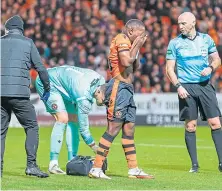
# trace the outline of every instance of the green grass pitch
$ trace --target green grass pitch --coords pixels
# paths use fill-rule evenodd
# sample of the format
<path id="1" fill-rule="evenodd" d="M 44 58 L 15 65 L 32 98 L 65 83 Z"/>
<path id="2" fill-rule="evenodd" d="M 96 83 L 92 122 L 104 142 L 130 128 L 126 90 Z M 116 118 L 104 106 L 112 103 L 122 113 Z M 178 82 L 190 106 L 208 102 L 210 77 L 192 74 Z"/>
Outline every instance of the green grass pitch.
<path id="1" fill-rule="evenodd" d="M 7 136 L 5 157 L 4 172 L 1 184 L 3 190 L 80 190 L 167 190 L 189 190 L 193 189 L 204 190 L 217 190 L 222 189 L 222 174 L 218 170 L 218 161 L 216 153 L 209 128 L 199 128 L 197 131 L 197 137 L 198 155 L 200 166 L 200 172 L 196 174 L 192 174 L 188 172 L 190 165 L 190 160 L 185 147 L 184 138 L 184 128 L 179 128 L 137 127 L 135 137 L 137 152 L 137 158 L 140 166 L 143 170 L 156 176 L 154 180 L 150 180 L 128 179 L 127 174 L 127 167 L 124 154 L 121 145 L 121 140 L 120 135 L 116 138 L 111 148 L 108 159 L 109 165 L 109 169 L 106 174 L 112 178 L 112 180 L 107 180 L 91 179 L 87 177 L 82 177 L 62 175 L 51 175 L 46 179 L 42 179 L 26 176 L 24 172 L 26 163 L 26 156 L 24 147 L 25 135 L 23 128 L 10 128 Z M 49 148 L 51 128 L 40 128 L 40 141 L 38 153 L 38 164 L 42 170 L 47 171 L 49 160 Z M 67 159 L 65 140 L 63 146 L 60 156 L 60 166 L 64 171 Z M 84 155 L 93 155 L 92 151 L 81 140 L 79 154 Z M 105 128 L 92 128 L 91 130 L 98 144 L 99 139 L 104 132 Z"/>

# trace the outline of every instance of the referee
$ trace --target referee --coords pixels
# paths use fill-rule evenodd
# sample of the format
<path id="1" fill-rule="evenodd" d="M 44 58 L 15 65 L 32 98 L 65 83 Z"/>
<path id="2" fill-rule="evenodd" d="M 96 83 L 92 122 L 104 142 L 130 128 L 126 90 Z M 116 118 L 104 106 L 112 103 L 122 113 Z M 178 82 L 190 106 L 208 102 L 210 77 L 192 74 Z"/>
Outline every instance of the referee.
<path id="1" fill-rule="evenodd" d="M 38 147 L 39 137 L 38 133 L 39 129 L 37 122 L 36 114 L 33 106 L 30 101 L 30 80 L 29 71 L 32 65 L 38 72 L 41 80 L 44 86 L 45 91 L 42 99 L 47 100 L 50 94 L 50 86 L 48 74 L 41 61 L 41 59 L 37 49 L 32 40 L 23 36 L 24 29 L 22 19 L 17 15 L 7 20 L 5 24 L 6 35 L 2 36 L 0 41 L 1 45 L 1 174 L 2 176 L 3 164 L 3 159 L 5 147 L 5 140 L 11 117 L 11 112 L 13 111 L 18 120 L 25 130 L 26 136 L 25 146 L 27 155 L 27 167 L 25 171 L 26 174 L 43 178 L 48 177 L 48 175 L 39 169 L 36 163 L 36 155 Z"/>
<path id="2" fill-rule="evenodd" d="M 222 133 L 220 119 L 221 113 L 219 109 L 214 87 L 211 85 L 210 81 L 211 73 L 215 71 L 221 64 L 221 60 L 219 56 L 214 42 L 209 35 L 197 32 L 195 28 L 196 20 L 195 16 L 189 12 L 185 12 L 179 16 L 178 23 L 181 34 L 176 38 L 171 40 L 168 46 L 166 58 L 167 59 L 166 66 L 167 74 L 170 80 L 177 89 L 179 100 L 179 115 L 180 121 L 185 121 L 185 140 L 188 152 L 192 162 L 192 167 L 189 172 L 198 172 L 199 166 L 197 158 L 196 141 L 196 132 L 198 113 L 198 108 L 202 120 L 207 121 L 211 129 L 212 138 L 214 142 L 219 160 L 219 170 L 222 171 Z M 174 71 L 175 65 L 177 70 L 177 76 Z M 209 59 L 212 61 L 209 63 Z"/>

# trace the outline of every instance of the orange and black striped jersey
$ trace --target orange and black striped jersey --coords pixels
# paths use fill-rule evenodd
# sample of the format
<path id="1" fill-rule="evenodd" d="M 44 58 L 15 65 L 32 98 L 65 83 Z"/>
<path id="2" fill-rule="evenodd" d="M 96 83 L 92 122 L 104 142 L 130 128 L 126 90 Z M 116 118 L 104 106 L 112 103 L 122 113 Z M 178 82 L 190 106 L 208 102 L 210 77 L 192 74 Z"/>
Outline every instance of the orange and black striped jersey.
<path id="1" fill-rule="evenodd" d="M 109 60 L 109 64 L 110 72 L 113 79 L 115 77 L 122 73 L 125 69 L 125 68 L 120 62 L 118 53 L 122 51 L 126 51 L 130 50 L 131 46 L 131 43 L 129 39 L 126 35 L 121 33 L 122 34 L 119 34 L 115 37 L 113 39 L 110 46 Z"/>

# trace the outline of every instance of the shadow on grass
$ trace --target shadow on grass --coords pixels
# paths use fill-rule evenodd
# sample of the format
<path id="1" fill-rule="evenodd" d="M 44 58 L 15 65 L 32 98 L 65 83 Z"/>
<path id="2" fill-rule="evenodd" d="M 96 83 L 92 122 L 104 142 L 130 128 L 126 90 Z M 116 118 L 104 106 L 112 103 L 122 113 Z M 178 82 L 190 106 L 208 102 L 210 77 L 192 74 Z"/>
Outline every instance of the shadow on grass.
<path id="1" fill-rule="evenodd" d="M 6 177 L 9 176 L 15 176 L 26 177 L 25 171 L 23 172 L 17 172 L 9 171 L 11 172 L 7 171 L 4 171 L 3 174 L 3 179 L 6 175 Z M 23 168 L 23 170 L 24 170 L 24 169 Z"/>
<path id="2" fill-rule="evenodd" d="M 129 178 L 127 176 L 123 174 L 123 175 L 116 174 L 112 173 L 107 173 L 105 174 L 111 178 L 114 177 L 125 178 Z"/>
<path id="3" fill-rule="evenodd" d="M 45 172 L 48 173 L 48 167 L 44 166 L 38 166 L 40 170 Z M 23 170 L 25 172 L 26 167 L 20 167 L 17 169 Z"/>
<path id="4" fill-rule="evenodd" d="M 172 164 L 150 164 L 146 166 L 149 168 L 147 169 L 152 169 L 150 168 L 154 169 L 163 170 L 161 169 L 171 170 L 176 171 L 174 170 L 179 171 L 185 171 L 183 172 L 189 171 L 189 167 L 185 166 L 187 165 L 184 165 L 180 164 L 182 165 Z"/>

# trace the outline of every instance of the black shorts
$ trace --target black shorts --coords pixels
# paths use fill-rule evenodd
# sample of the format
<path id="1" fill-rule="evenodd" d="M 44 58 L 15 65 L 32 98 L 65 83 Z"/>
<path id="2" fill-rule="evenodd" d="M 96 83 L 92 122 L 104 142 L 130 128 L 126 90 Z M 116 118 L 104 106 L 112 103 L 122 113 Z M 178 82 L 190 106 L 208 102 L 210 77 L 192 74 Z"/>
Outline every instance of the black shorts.
<path id="1" fill-rule="evenodd" d="M 136 117 L 136 106 L 133 98 L 134 90 L 133 86 L 132 84 L 128 84 L 117 80 L 111 79 L 108 83 L 106 89 L 105 98 L 105 102 L 107 110 L 107 118 L 109 121 L 120 122 L 130 122 L 135 123 Z"/>
<path id="2" fill-rule="evenodd" d="M 181 99 L 179 96 L 179 115 L 180 121 L 191 120 L 196 120 L 198 117 L 198 110 L 199 108 L 200 115 L 202 120 L 205 121 L 210 118 L 221 116 L 221 113 L 218 106 L 218 102 L 216 96 L 215 90 L 212 84 L 208 81 L 203 81 L 205 82 L 197 83 L 190 83 L 182 84 L 183 87 L 187 90 L 190 95 L 190 96 L 185 99 Z"/>

